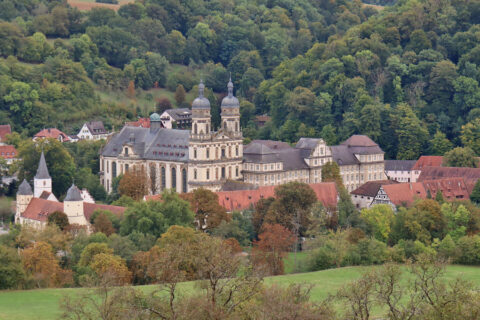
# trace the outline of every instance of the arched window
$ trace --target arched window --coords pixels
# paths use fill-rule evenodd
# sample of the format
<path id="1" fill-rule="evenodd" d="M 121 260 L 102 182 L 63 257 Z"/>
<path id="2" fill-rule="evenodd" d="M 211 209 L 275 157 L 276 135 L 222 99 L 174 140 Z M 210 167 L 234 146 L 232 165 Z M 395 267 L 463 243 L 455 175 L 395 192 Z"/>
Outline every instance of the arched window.
<path id="1" fill-rule="evenodd" d="M 239 169 L 237 166 L 235 172 L 237 178 L 239 175 Z"/>
<path id="2" fill-rule="evenodd" d="M 125 164 L 125 172 L 126 174 L 129 170 L 129 165 L 127 164 Z"/>
<path id="3" fill-rule="evenodd" d="M 187 192 L 187 172 L 185 168 L 182 171 L 182 192 L 185 193 Z"/>
<path id="4" fill-rule="evenodd" d="M 156 194 L 157 192 L 157 172 L 156 167 L 154 164 L 150 164 L 150 176 L 151 188 L 152 194 Z"/>
<path id="5" fill-rule="evenodd" d="M 210 172 L 208 168 L 206 171 L 206 179 L 209 180 L 210 178 Z"/>
<path id="6" fill-rule="evenodd" d="M 197 134 L 197 128 L 198 130 L 197 124 L 196 122 L 194 125 L 194 134 Z"/>
<path id="7" fill-rule="evenodd" d="M 176 187 L 176 169 L 174 166 L 171 170 L 171 179 L 172 179 L 171 183 L 172 189 L 176 189 L 177 185 Z"/>
<path id="8" fill-rule="evenodd" d="M 207 148 L 206 151 L 206 158 L 209 159 L 210 157 L 210 148 Z"/>
<path id="9" fill-rule="evenodd" d="M 198 179 L 197 178 L 197 171 L 198 170 L 194 169 L 194 180 Z"/>
<path id="10" fill-rule="evenodd" d="M 226 174 L 225 169 L 225 167 L 222 167 L 221 170 L 221 178 L 224 179 Z"/>
<path id="11" fill-rule="evenodd" d="M 239 131 L 238 128 L 238 122 L 235 122 L 235 131 L 238 132 Z"/>
<path id="12" fill-rule="evenodd" d="M 206 133 L 207 135 L 210 131 L 209 128 L 209 124 L 207 124 L 206 127 Z"/>
<path id="13" fill-rule="evenodd" d="M 116 162 L 112 162 L 112 178 L 116 178 L 117 176 L 117 169 Z"/>
<path id="14" fill-rule="evenodd" d="M 237 145 L 235 151 L 237 158 L 239 155 L 239 148 Z"/>
<path id="15" fill-rule="evenodd" d="M 197 149 L 194 149 L 194 159 L 198 158 L 197 157 Z"/>
<path id="16" fill-rule="evenodd" d="M 166 172 L 165 167 L 161 167 L 161 188 L 162 190 L 166 188 Z"/>
<path id="17" fill-rule="evenodd" d="M 227 123 L 228 122 L 224 121 L 223 126 L 223 127 L 226 131 L 227 127 Z"/>

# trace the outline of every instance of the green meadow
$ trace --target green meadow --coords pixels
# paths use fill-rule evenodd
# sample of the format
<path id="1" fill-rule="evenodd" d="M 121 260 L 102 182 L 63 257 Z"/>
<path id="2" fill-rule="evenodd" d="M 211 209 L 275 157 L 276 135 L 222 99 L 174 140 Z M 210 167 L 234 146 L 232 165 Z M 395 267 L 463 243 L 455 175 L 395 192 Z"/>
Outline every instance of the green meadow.
<path id="1" fill-rule="evenodd" d="M 36 319 L 40 320 L 57 319 L 60 314 L 59 306 L 59 302 L 62 297 L 80 292 L 87 289 L 80 288 L 76 289 L 48 289 L 4 291 L 0 291 L 0 319 L 11 320 L 25 320 Z M 375 267 L 346 267 L 344 268 L 332 269 L 315 272 L 294 274 L 265 278 L 265 284 L 272 284 L 286 285 L 294 283 L 305 283 L 314 285 L 311 296 L 313 301 L 319 301 L 334 293 L 343 285 L 358 278 L 364 273 Z M 480 267 L 462 266 L 453 265 L 448 267 L 445 277 L 448 280 L 453 279 L 458 276 L 473 282 L 480 287 Z M 182 285 L 181 290 L 185 292 L 190 292 L 196 288 L 193 283 L 189 282 Z M 137 288 L 148 292 L 153 289 L 153 286 L 142 286 Z"/>

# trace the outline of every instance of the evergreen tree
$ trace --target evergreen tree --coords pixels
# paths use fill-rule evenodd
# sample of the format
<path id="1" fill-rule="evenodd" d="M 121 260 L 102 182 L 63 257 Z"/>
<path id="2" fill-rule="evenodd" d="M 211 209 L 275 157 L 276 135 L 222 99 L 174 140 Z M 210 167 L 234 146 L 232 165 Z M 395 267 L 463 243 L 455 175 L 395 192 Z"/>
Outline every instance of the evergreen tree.
<path id="1" fill-rule="evenodd" d="M 470 200 L 475 203 L 478 204 L 480 204 L 480 178 L 476 183 L 474 187 L 470 196 Z"/>
<path id="2" fill-rule="evenodd" d="M 444 201 L 443 194 L 441 190 L 439 190 L 436 194 L 435 199 L 438 203 L 442 204 Z"/>

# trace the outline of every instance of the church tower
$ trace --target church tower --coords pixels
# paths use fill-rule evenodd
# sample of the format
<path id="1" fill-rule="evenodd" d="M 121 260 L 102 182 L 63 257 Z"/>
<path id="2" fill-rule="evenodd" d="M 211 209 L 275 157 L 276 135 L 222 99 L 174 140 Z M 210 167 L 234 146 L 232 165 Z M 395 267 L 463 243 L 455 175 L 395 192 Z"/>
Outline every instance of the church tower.
<path id="1" fill-rule="evenodd" d="M 49 174 L 46 163 L 45 158 L 43 150 L 42 152 L 39 164 L 36 175 L 35 174 L 34 181 L 34 196 L 35 198 L 39 198 L 44 191 L 46 191 L 50 193 L 52 192 L 52 180 Z"/>
<path id="2" fill-rule="evenodd" d="M 20 223 L 20 218 L 21 214 L 25 211 L 33 197 L 33 192 L 31 187 L 29 183 L 24 179 L 22 183 L 20 185 L 17 192 L 16 197 L 16 204 L 15 223 Z"/>
<path id="3" fill-rule="evenodd" d="M 206 140 L 210 139 L 211 135 L 211 114 L 210 103 L 208 99 L 204 97 L 204 92 L 205 88 L 202 79 L 198 87 L 199 91 L 199 95 L 192 103 L 192 121 L 191 138 L 194 140 Z"/>
<path id="4" fill-rule="evenodd" d="M 228 90 L 228 95 L 222 100 L 221 107 L 221 126 L 224 132 L 233 138 L 237 138 L 242 136 L 241 132 L 240 123 L 240 106 L 239 101 L 233 94 L 233 84 L 230 77 L 230 79 L 227 86 Z"/>
<path id="5" fill-rule="evenodd" d="M 64 200 L 64 212 L 68 217 L 69 223 L 72 224 L 86 225 L 88 224 L 85 217 L 84 213 L 83 200 L 80 190 L 73 183 L 72 186 L 68 189 L 67 194 Z"/>

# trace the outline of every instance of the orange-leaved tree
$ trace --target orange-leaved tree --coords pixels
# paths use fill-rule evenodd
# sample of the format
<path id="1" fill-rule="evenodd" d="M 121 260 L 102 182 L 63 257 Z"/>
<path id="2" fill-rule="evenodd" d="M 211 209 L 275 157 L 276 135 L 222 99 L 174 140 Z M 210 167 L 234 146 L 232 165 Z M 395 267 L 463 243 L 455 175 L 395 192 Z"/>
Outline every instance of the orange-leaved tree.
<path id="1" fill-rule="evenodd" d="M 262 233 L 258 236 L 259 240 L 254 242 L 254 245 L 251 256 L 252 262 L 257 268 L 263 268 L 268 274 L 275 275 L 279 275 L 284 273 L 284 265 L 283 260 L 291 248 L 295 241 L 295 237 L 291 231 L 284 227 L 278 224 L 270 225 L 272 224 L 264 224 L 262 228 Z"/>
<path id="2" fill-rule="evenodd" d="M 128 172 L 126 172 L 120 180 L 118 189 L 120 194 L 127 196 L 135 200 L 141 200 L 144 196 L 148 194 L 149 182 L 149 178 L 143 166 L 131 168 Z"/>
<path id="3" fill-rule="evenodd" d="M 59 263 L 53 252 L 52 246 L 46 242 L 40 241 L 35 243 L 31 246 L 23 250 L 22 255 L 23 266 L 28 275 L 30 275 L 35 284 L 38 288 L 56 286 L 60 285 L 65 282 L 69 282 L 68 272 L 65 272 L 60 268 Z"/>
<path id="4" fill-rule="evenodd" d="M 192 209 L 196 216 L 197 229 L 204 231 L 210 230 L 218 226 L 223 221 L 229 221 L 230 217 L 222 206 L 218 203 L 218 195 L 208 189 L 199 188 L 190 193 L 181 196 L 190 203 Z"/>

